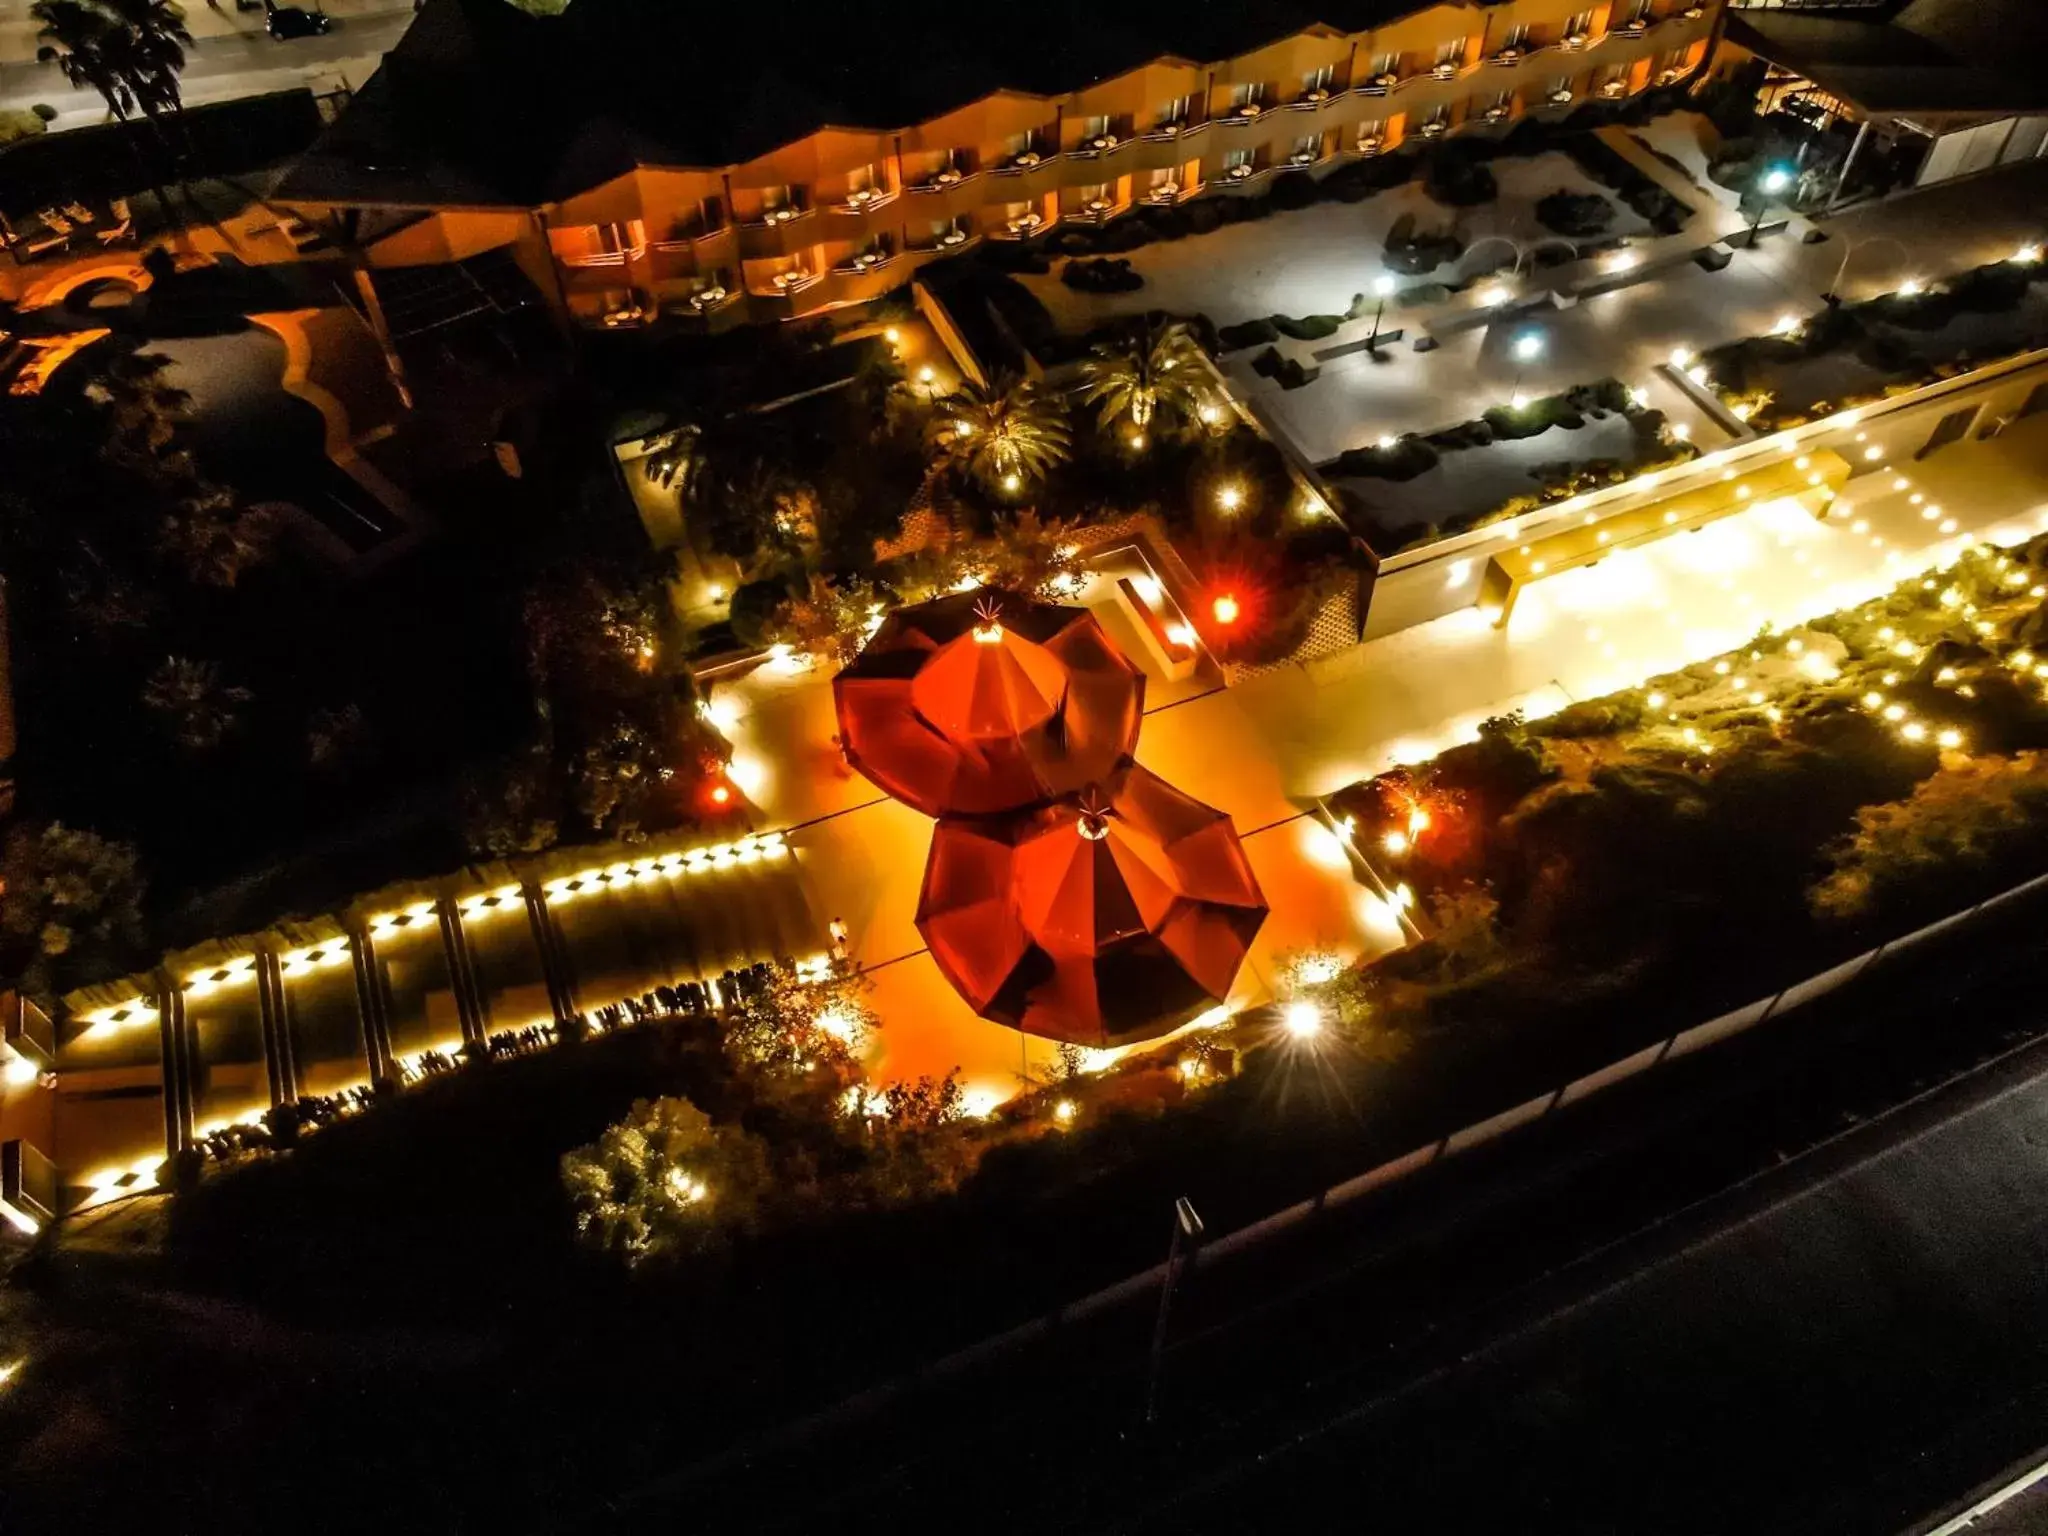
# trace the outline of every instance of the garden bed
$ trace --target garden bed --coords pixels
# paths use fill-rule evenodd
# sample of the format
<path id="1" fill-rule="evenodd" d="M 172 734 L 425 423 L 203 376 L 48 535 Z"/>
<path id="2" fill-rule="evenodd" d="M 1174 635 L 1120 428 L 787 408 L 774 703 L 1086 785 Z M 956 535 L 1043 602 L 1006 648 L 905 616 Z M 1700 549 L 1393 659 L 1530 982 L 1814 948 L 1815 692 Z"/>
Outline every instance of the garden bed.
<path id="1" fill-rule="evenodd" d="M 1709 350 L 1699 358 L 1714 389 L 1758 431 L 1776 431 L 1979 368 L 2048 343 L 2048 275 L 2041 264 L 2008 260 L 1973 270 L 1913 294 L 1896 292 L 1857 305 L 1831 307 L 1806 318 L 1790 333 L 1745 339 Z"/>
<path id="2" fill-rule="evenodd" d="M 1641 407 L 1628 389 L 1611 379 L 1526 403 L 1521 410 L 1501 404 L 1475 420 L 1429 434 L 1410 434 L 1387 446 L 1352 449 L 1319 469 L 1337 490 L 1349 525 L 1381 556 L 1431 542 L 1692 457 L 1691 447 L 1667 440 L 1663 413 Z"/>
<path id="3" fill-rule="evenodd" d="M 1538 720 L 1490 720 L 1473 743 L 1340 792 L 1332 801 L 1372 863 L 1409 888 L 1441 934 L 1360 983 L 1376 1006 L 1436 1027 L 1487 1020 L 1499 988 L 1549 976 L 1564 985 L 1651 974 L 1706 1014 L 1768 991 L 1773 977 L 1863 947 L 1874 932 L 1927 920 L 2035 869 L 2048 854 L 2048 714 L 2035 647 L 2048 637 L 2048 537 L 2011 553 L 1979 547 L 1946 571 L 1910 579 L 1886 596 L 1794 629 L 1759 634 L 1749 646 Z M 1439 974 L 1445 935 L 1486 958 L 1449 983 Z"/>

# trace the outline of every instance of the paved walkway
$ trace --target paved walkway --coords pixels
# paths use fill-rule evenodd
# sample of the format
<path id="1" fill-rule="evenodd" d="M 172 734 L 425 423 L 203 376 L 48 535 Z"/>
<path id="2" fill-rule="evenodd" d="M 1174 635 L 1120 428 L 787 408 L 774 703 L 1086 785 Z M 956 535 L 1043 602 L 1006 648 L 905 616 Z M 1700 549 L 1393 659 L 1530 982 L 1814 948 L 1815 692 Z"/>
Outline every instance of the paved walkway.
<path id="1" fill-rule="evenodd" d="M 1766 620 L 1785 625 L 1864 599 L 1981 536 L 2013 541 L 2048 528 L 2048 415 L 2018 424 L 1997 439 L 1943 452 L 1896 491 L 1892 473 L 1863 476 L 1844 497 L 1849 512 L 1821 524 L 1792 503 L 1779 503 L 1531 587 L 1503 632 L 1469 608 L 1301 667 L 1283 667 L 1226 690 L 1212 674 L 1176 686 L 1153 681 L 1139 755 L 1142 763 L 1234 818 L 1273 909 L 1233 1001 L 1264 1001 L 1282 981 L 1289 957 L 1307 951 L 1379 953 L 1392 937 L 1374 926 L 1371 907 L 1306 811 L 1331 790 L 1470 738 L 1483 718 L 1516 708 L 1539 714 L 1741 644 Z M 941 1073 L 957 1065 L 970 1092 L 986 1102 L 1008 1095 L 1021 1071 L 1043 1071 L 1052 1047 L 974 1018 L 935 970 L 913 923 L 930 821 L 880 795 L 839 758 L 829 678 L 768 667 L 715 691 L 737 747 L 735 774 L 770 825 L 789 827 L 820 920 L 845 920 L 853 957 L 873 970 L 885 1027 L 876 1068 L 885 1077 Z M 1947 537 L 1908 499 L 1916 490 L 1958 524 Z M 1115 600 L 1099 586 L 1086 599 L 1116 628 Z"/>

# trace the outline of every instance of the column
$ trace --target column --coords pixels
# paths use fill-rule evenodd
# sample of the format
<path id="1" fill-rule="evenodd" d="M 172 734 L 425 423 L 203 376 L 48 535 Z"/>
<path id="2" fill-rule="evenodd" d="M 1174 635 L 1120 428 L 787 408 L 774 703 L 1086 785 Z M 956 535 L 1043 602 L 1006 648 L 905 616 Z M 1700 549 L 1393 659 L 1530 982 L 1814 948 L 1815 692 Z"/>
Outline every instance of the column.
<path id="1" fill-rule="evenodd" d="M 532 938 L 540 957 L 552 1013 L 558 1025 L 577 1011 L 574 987 L 566 954 L 548 908 L 544 891 L 535 881 L 522 881 L 521 893 L 527 912 Z"/>
<path id="2" fill-rule="evenodd" d="M 256 981 L 261 1029 L 272 1107 L 296 1102 L 301 1086 L 291 1030 L 289 1001 L 278 957 L 269 947 L 259 947 L 256 957 Z"/>
<path id="3" fill-rule="evenodd" d="M 388 988 L 374 953 L 374 944 L 365 925 L 355 924 L 349 927 L 348 935 L 353 962 L 365 1055 L 372 1084 L 388 1079 L 396 1083 L 397 1077 L 390 1042 Z"/>
<path id="4" fill-rule="evenodd" d="M 436 898 L 436 914 L 444 947 L 447 969 L 465 1044 L 481 1048 L 486 1040 L 487 1023 L 473 973 L 473 965 L 458 905 L 453 897 L 445 893 Z"/>
<path id="5" fill-rule="evenodd" d="M 159 972 L 157 998 L 162 1046 L 162 1075 L 165 1109 L 166 1155 L 172 1159 L 192 1146 L 194 1126 L 194 1087 L 193 1078 L 194 1044 L 185 1011 L 183 989 L 166 974 Z"/>

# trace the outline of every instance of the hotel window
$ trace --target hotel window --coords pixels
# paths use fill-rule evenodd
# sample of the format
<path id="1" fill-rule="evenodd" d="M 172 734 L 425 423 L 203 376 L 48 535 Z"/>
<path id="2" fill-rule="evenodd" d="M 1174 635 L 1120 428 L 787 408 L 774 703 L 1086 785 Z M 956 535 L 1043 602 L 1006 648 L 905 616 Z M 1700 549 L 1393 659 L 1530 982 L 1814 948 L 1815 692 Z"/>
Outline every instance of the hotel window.
<path id="1" fill-rule="evenodd" d="M 1257 107 L 1262 105 L 1265 92 L 1265 84 L 1258 82 L 1236 84 L 1232 87 L 1231 104 L 1233 110 L 1240 110 L 1247 107 Z"/>
<path id="2" fill-rule="evenodd" d="M 1251 169 L 1254 163 L 1254 151 L 1249 148 L 1238 148 L 1227 151 L 1224 157 L 1223 167 L 1226 174 L 1243 169 Z"/>
<path id="3" fill-rule="evenodd" d="M 1399 76 L 1401 56 L 1398 52 L 1388 52 L 1380 55 L 1374 63 L 1373 72 L 1375 76 L 1388 75 Z"/>
<path id="4" fill-rule="evenodd" d="M 1302 94 L 1307 97 L 1318 91 L 1328 92 L 1332 87 L 1336 72 L 1334 65 L 1327 64 L 1303 75 Z"/>
<path id="5" fill-rule="evenodd" d="M 725 220 L 724 205 L 721 198 L 715 195 L 704 197 L 699 201 L 698 212 L 698 231 L 705 233 L 713 232 L 724 227 Z"/>
<path id="6" fill-rule="evenodd" d="M 802 211 L 795 187 L 785 184 L 760 189 L 761 216 L 765 222 L 781 222 Z"/>
<path id="7" fill-rule="evenodd" d="M 1466 40 L 1461 38 L 1448 41 L 1439 46 L 1436 57 L 1436 64 L 1440 69 L 1444 66 L 1461 66 L 1465 56 Z"/>
<path id="8" fill-rule="evenodd" d="M 1584 10 L 1573 15 L 1566 23 L 1563 30 L 1564 35 L 1568 37 L 1584 37 L 1590 33 L 1593 16 L 1592 10 Z"/>
<path id="9" fill-rule="evenodd" d="M 1034 152 L 1036 148 L 1036 133 L 1028 130 L 1022 133 L 1011 135 L 1005 142 L 1005 158 L 1012 161 L 1025 154 Z"/>
<path id="10" fill-rule="evenodd" d="M 876 166 L 871 163 L 850 171 L 847 178 L 847 193 L 849 202 L 863 202 L 872 200 L 882 184 Z"/>
<path id="11" fill-rule="evenodd" d="M 1509 28 L 1501 43 L 1501 48 L 1521 50 L 1526 48 L 1528 42 L 1530 27 L 1525 23 L 1517 23 Z"/>
<path id="12" fill-rule="evenodd" d="M 1293 162 L 1302 164 L 1311 163 L 1321 158 L 1322 146 L 1322 138 L 1320 134 L 1308 134 L 1297 139 L 1291 149 L 1290 158 Z"/>
<path id="13" fill-rule="evenodd" d="M 1193 104 L 1193 96 L 1184 94 L 1169 101 L 1162 106 L 1155 121 L 1155 128 L 1165 128 L 1171 126 L 1185 126 L 1189 119 Z"/>
<path id="14" fill-rule="evenodd" d="M 1090 147 L 1096 139 L 1105 137 L 1110 130 L 1111 120 L 1108 115 L 1092 115 L 1081 119 L 1078 143 L 1083 147 Z"/>

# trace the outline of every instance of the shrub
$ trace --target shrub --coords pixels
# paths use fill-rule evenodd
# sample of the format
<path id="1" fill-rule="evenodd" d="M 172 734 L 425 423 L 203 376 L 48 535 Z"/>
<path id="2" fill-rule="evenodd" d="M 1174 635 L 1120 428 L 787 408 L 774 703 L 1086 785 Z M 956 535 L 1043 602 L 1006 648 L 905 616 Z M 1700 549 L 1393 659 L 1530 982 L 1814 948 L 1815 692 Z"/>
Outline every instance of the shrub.
<path id="1" fill-rule="evenodd" d="M 1424 175 L 1424 189 L 1433 200 L 1451 207 L 1471 207 L 1496 200 L 1499 186 L 1491 170 L 1477 159 L 1469 147 L 1454 144 L 1439 151 L 1429 159 Z"/>
<path id="2" fill-rule="evenodd" d="M 729 624 L 735 636 L 744 646 L 761 646 L 767 643 L 769 629 L 778 611 L 789 596 L 789 586 L 782 578 L 769 577 L 743 583 L 735 590 L 729 608 Z"/>
<path id="3" fill-rule="evenodd" d="M 1560 189 L 1545 195 L 1535 205 L 1536 219 L 1545 227 L 1561 235 L 1573 237 L 1589 237 L 1606 231 L 1613 222 L 1613 208 L 1607 199 L 1597 194 L 1580 194 Z"/>
<path id="4" fill-rule="evenodd" d="M 38 136 L 46 132 L 47 121 L 38 111 L 18 109 L 0 109 L 0 147 L 22 140 Z"/>
<path id="5" fill-rule="evenodd" d="M 1279 332 L 1269 320 L 1256 319 L 1238 324 L 1220 327 L 1216 333 L 1221 350 L 1230 351 L 1275 342 L 1279 337 Z"/>
<path id="6" fill-rule="evenodd" d="M 1289 211 L 1307 208 L 1320 200 L 1321 192 L 1316 180 L 1305 171 L 1290 171 L 1276 178 L 1267 197 L 1275 211 Z"/>
<path id="7" fill-rule="evenodd" d="M 1271 317 L 1272 323 L 1280 333 L 1297 340 L 1320 340 L 1334 334 L 1345 321 L 1345 317 L 1330 315 L 1314 315 L 1298 318 L 1281 315 Z"/>
<path id="8" fill-rule="evenodd" d="M 1464 245 L 1452 231 L 1418 231 L 1413 214 L 1403 213 L 1389 230 L 1385 247 L 1384 262 L 1389 270 L 1408 276 L 1422 275 L 1445 263 L 1454 261 L 1463 253 Z"/>
<path id="9" fill-rule="evenodd" d="M 1277 349 L 1269 346 L 1252 361 L 1254 371 L 1273 379 L 1284 388 L 1291 389 L 1303 387 L 1315 376 L 1300 363 L 1279 353 Z"/>
<path id="10" fill-rule="evenodd" d="M 1091 260 L 1074 259 L 1067 262 L 1061 272 L 1061 282 L 1079 291 L 1098 293 L 1116 293 L 1134 291 L 1143 286 L 1143 277 L 1132 269 L 1130 261 L 1112 257 L 1104 257 Z"/>
<path id="11" fill-rule="evenodd" d="M 1435 467 L 1441 461 L 1438 454 L 1422 437 L 1407 435 L 1390 447 L 1371 446 L 1346 450 L 1329 467 L 1335 474 L 1346 477 L 1369 477 L 1401 482 L 1415 478 Z"/>

